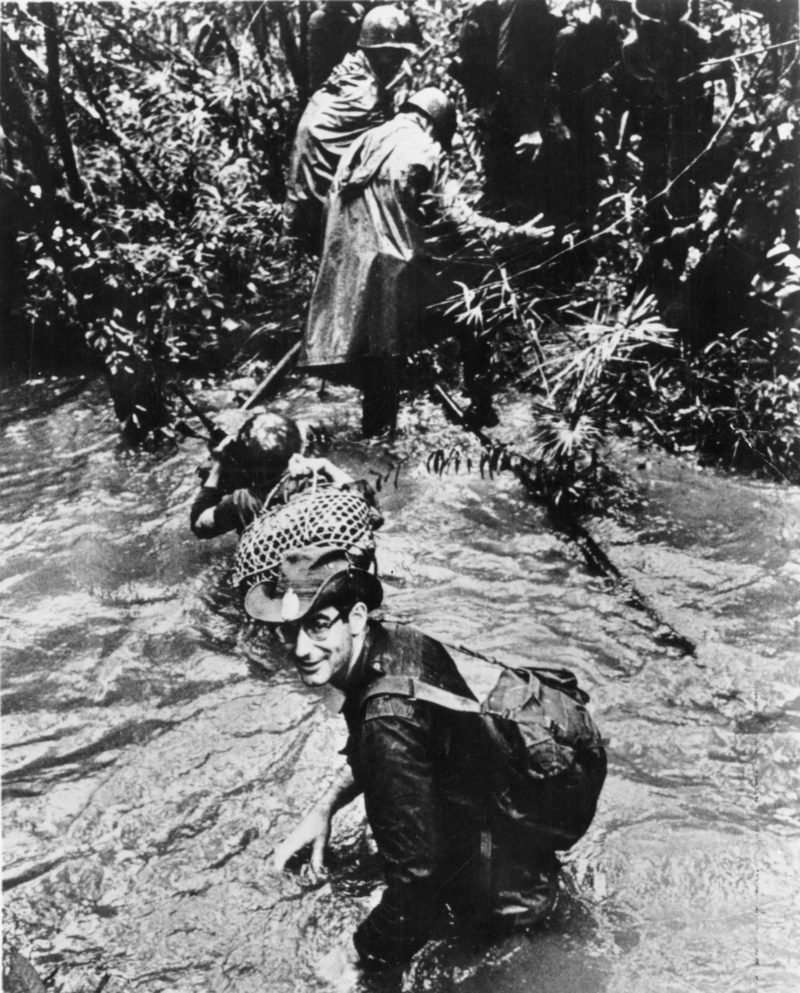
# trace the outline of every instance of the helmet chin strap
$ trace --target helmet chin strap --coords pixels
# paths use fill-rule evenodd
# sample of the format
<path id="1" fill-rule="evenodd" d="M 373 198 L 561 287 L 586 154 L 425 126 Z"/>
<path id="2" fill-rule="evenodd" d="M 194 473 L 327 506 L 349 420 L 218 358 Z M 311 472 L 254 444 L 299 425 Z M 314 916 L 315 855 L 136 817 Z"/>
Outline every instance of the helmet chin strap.
<path id="1" fill-rule="evenodd" d="M 366 636 L 366 625 L 363 630 L 357 635 L 353 636 L 351 652 L 351 656 L 347 670 L 348 674 L 352 669 L 362 650 Z"/>
<path id="2" fill-rule="evenodd" d="M 365 610 L 363 622 L 358 633 L 352 635 L 351 655 L 347 669 L 348 674 L 352 669 L 356 661 L 360 655 L 365 641 L 368 625 L 368 615 L 365 604 L 361 603 Z M 352 608 L 350 614 L 352 617 Z"/>

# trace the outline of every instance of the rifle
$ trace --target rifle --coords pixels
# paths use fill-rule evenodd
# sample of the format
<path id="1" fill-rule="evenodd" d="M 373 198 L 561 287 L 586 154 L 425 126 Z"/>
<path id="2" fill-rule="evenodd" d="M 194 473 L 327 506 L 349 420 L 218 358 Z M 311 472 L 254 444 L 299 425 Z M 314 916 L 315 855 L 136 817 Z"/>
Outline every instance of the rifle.
<path id="1" fill-rule="evenodd" d="M 267 397 L 295 362 L 302 347 L 302 342 L 296 342 L 279 361 L 243 404 L 241 409 L 249 409 Z"/>
<path id="2" fill-rule="evenodd" d="M 237 465 L 236 452 L 230 447 L 237 439 L 217 426 L 211 418 L 205 413 L 177 386 L 173 386 L 173 391 L 189 410 L 192 415 L 198 418 L 208 434 L 204 436 L 195 431 L 184 421 L 179 421 L 175 428 L 186 437 L 198 437 L 205 441 L 213 454 L 220 455 L 224 452 L 227 459 Z M 299 354 L 302 343 L 297 341 L 286 353 L 242 405 L 240 409 L 249 410 L 268 396 L 294 363 Z"/>
<path id="3" fill-rule="evenodd" d="M 197 417 L 207 432 L 207 437 L 200 434 L 183 421 L 177 422 L 176 427 L 178 431 L 188 437 L 198 437 L 207 442 L 209 449 L 216 448 L 228 437 L 227 433 L 215 424 L 213 420 L 204 412 L 177 386 L 173 385 L 173 391 L 188 409 L 193 416 Z"/>

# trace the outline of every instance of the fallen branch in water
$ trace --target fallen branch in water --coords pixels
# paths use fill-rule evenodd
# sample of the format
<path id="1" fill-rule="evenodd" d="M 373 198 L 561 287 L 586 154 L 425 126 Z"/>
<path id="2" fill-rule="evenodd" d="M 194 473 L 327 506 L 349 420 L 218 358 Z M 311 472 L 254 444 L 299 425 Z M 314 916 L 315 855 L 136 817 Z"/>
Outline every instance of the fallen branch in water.
<path id="1" fill-rule="evenodd" d="M 449 419 L 470 431 L 480 442 L 489 455 L 490 469 L 511 471 L 534 500 L 548 510 L 551 521 L 558 532 L 564 535 L 580 549 L 591 570 L 613 582 L 624 594 L 631 605 L 646 614 L 662 632 L 662 639 L 691 657 L 696 654 L 696 645 L 692 640 L 682 634 L 664 618 L 663 614 L 614 563 L 600 544 L 583 524 L 550 501 L 537 481 L 537 466 L 531 459 L 494 440 L 475 424 L 441 385 L 437 384 L 433 390 L 433 399 L 442 405 Z"/>

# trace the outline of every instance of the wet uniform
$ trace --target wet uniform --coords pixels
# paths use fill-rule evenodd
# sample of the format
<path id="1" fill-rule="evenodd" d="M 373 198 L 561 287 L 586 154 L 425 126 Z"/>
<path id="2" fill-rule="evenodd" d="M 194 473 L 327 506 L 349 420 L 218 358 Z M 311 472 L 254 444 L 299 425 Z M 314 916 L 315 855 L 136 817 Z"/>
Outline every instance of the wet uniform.
<path id="1" fill-rule="evenodd" d="M 484 150 L 487 194 L 506 206 L 515 206 L 524 218 L 547 205 L 540 194 L 541 172 L 525 153 L 518 155 L 514 146 L 522 135 L 539 131 L 544 136 L 551 119 L 549 91 L 558 32 L 567 25 L 565 19 L 552 14 L 543 0 L 500 0 L 496 65 L 496 99 L 484 114 L 485 135 Z"/>
<path id="2" fill-rule="evenodd" d="M 692 76 L 710 55 L 710 41 L 702 30 L 687 20 L 673 25 L 666 25 L 655 22 L 640 24 L 624 43 L 622 52 L 626 78 L 626 96 L 635 120 L 633 128 L 641 135 L 639 154 L 642 161 L 642 193 L 650 198 L 670 182 L 674 182 L 668 194 L 650 212 L 651 223 L 658 225 L 655 233 L 664 233 L 672 223 L 685 225 L 695 219 L 699 208 L 699 185 L 696 169 L 674 183 L 676 178 L 702 150 L 711 132 L 713 99 L 707 95 L 704 80 Z"/>
<path id="3" fill-rule="evenodd" d="M 198 491 L 190 511 L 190 526 L 197 537 L 212 538 L 233 531 L 239 534 L 257 517 L 269 493 L 269 489 L 251 488 L 241 488 L 228 493 L 217 487 L 204 486 Z M 198 518 L 209 508 L 214 508 L 214 521 L 213 528 L 196 529 Z"/>
<path id="4" fill-rule="evenodd" d="M 382 675 L 414 675 L 439 688 L 475 699 L 443 646 L 414 628 L 370 621 L 364 646 L 347 679 L 343 712 L 350 731 L 346 751 L 357 785 L 363 790 L 367 816 L 382 860 L 386 886 L 380 903 L 359 926 L 353 940 L 363 961 L 376 967 L 404 961 L 442 926 L 449 907 L 461 923 L 480 928 L 532 924 L 550 911 L 555 901 L 558 864 L 553 852 L 532 852 L 529 845 L 515 853 L 486 845 L 484 792 L 478 727 L 475 715 L 447 711 L 424 702 L 391 695 L 375 695 L 360 706 L 362 692 Z"/>
<path id="5" fill-rule="evenodd" d="M 388 119 L 393 112 L 392 95 L 381 87 L 362 50 L 346 56 L 311 98 L 299 122 L 288 172 L 285 211 L 285 232 L 298 239 L 309 250 L 317 250 L 321 241 L 324 204 L 339 161 L 355 140 L 367 131 Z"/>
<path id="6" fill-rule="evenodd" d="M 590 21 L 569 26 L 561 31 L 557 38 L 554 76 L 558 91 L 558 101 L 562 120 L 571 133 L 571 140 L 559 150 L 563 166 L 558 182 L 562 213 L 566 215 L 566 219 L 582 221 L 585 228 L 589 228 L 600 196 L 603 144 L 597 115 L 600 110 L 611 110 L 615 125 L 621 108 L 607 106 L 613 102 L 600 79 L 620 64 L 624 34 L 616 20 L 594 17 Z M 616 143 L 618 126 L 604 128 L 607 144 Z"/>

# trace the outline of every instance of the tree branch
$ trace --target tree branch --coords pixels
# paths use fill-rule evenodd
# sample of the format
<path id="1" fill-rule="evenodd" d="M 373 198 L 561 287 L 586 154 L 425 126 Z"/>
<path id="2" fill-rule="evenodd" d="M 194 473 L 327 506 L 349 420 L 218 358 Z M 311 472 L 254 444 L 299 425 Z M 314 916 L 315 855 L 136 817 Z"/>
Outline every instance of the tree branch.
<path id="1" fill-rule="evenodd" d="M 65 43 L 65 50 L 75 69 L 78 78 L 92 106 L 97 113 L 106 136 L 117 146 L 126 165 L 142 187 L 159 205 L 166 214 L 168 213 L 165 201 L 144 175 L 127 147 L 124 140 L 112 127 L 104 107 L 95 94 L 84 68 L 67 43 Z"/>
<path id="2" fill-rule="evenodd" d="M 24 89 L 18 78 L 12 54 L 19 57 L 18 46 L 3 30 L 0 42 L 0 65 L 2 69 L 2 90 L 0 94 L 4 108 L 15 121 L 21 136 L 29 147 L 30 152 L 28 164 L 42 190 L 43 199 L 47 202 L 53 203 L 59 182 L 48 154 L 47 143 L 35 118 Z"/>

